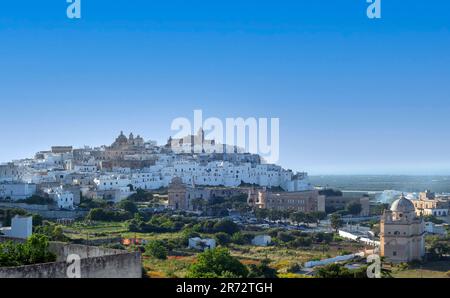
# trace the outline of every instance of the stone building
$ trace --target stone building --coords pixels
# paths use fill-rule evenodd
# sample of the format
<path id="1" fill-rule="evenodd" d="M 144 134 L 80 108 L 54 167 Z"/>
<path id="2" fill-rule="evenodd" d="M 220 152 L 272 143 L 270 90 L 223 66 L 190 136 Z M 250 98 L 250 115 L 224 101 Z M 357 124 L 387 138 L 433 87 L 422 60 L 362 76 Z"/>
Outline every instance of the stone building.
<path id="1" fill-rule="evenodd" d="M 196 201 L 201 200 L 205 203 L 209 203 L 217 199 L 234 197 L 241 195 L 246 195 L 248 190 L 244 188 L 209 187 L 199 187 L 194 184 L 190 185 L 184 184 L 181 178 L 175 176 L 169 185 L 168 190 L 169 208 L 176 210 L 187 210 L 194 211 L 201 206 L 196 205 Z"/>
<path id="2" fill-rule="evenodd" d="M 169 185 L 168 194 L 168 200 L 169 208 L 176 210 L 188 210 L 190 207 L 189 201 L 186 194 L 187 194 L 187 188 L 179 177 L 175 177 Z"/>
<path id="3" fill-rule="evenodd" d="M 328 196 L 322 195 L 324 196 L 319 196 L 319 207 L 320 211 L 325 211 L 329 213 L 333 212 L 333 211 L 346 209 L 347 206 L 351 203 L 359 203 L 361 206 L 361 211 L 359 216 L 370 216 L 370 198 L 367 196 L 358 197 L 344 196 Z"/>
<path id="4" fill-rule="evenodd" d="M 318 202 L 319 194 L 317 190 L 294 192 L 274 192 L 268 191 L 264 188 L 259 190 L 255 189 L 248 190 L 248 205 L 254 208 L 267 209 L 291 211 L 297 211 L 307 213 L 322 211 L 318 209 Z"/>
<path id="5" fill-rule="evenodd" d="M 215 140 L 209 140 L 205 139 L 205 134 L 204 129 L 200 128 L 196 135 L 189 135 L 182 138 L 177 139 L 169 138 L 166 147 L 169 148 L 175 152 L 183 153 L 200 153 L 205 152 L 207 148 L 215 146 Z"/>
<path id="6" fill-rule="evenodd" d="M 423 218 L 417 216 L 414 205 L 411 201 L 407 199 L 403 196 L 393 203 L 389 211 L 385 211 L 382 217 L 380 225 L 380 254 L 385 257 L 390 261 L 395 263 L 408 262 L 415 260 L 421 260 L 425 253 L 425 245 L 424 241 L 425 227 Z"/>
<path id="7" fill-rule="evenodd" d="M 450 202 L 448 198 L 444 197 L 436 197 L 435 193 L 434 193 L 427 190 L 419 194 L 419 199 L 412 201 L 414 205 L 416 212 L 417 216 L 424 215 L 430 215 L 440 217 L 445 217 L 449 215 Z"/>

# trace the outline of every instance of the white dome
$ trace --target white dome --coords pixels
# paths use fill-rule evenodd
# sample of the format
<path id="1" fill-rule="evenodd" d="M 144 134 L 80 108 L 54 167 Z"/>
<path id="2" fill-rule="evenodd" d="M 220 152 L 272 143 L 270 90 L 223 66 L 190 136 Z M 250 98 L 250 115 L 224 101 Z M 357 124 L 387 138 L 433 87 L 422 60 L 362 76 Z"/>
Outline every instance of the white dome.
<path id="1" fill-rule="evenodd" d="M 401 213 L 415 212 L 415 208 L 414 205 L 411 200 L 410 200 L 406 198 L 402 195 L 402 197 L 392 203 L 390 210 L 394 212 L 403 212 Z"/>

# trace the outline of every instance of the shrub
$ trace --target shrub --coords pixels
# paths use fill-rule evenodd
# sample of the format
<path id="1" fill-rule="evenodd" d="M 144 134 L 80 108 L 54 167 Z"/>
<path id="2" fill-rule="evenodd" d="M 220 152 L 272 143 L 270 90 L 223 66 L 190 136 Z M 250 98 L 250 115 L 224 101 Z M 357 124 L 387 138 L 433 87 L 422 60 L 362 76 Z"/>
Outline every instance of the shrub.
<path id="1" fill-rule="evenodd" d="M 119 208 L 128 212 L 134 215 L 135 214 L 138 212 L 138 209 L 135 203 L 129 200 L 123 200 L 117 205 L 118 207 Z"/>
<path id="2" fill-rule="evenodd" d="M 297 273 L 301 270 L 302 266 L 297 263 L 293 264 L 287 269 L 288 274 L 289 273 Z"/>
<path id="3" fill-rule="evenodd" d="M 54 262 L 56 260 L 56 256 L 48 250 L 48 238 L 44 235 L 34 234 L 24 243 L 14 243 L 10 241 L 4 243 L 0 243 L 0 267 L 9 267 L 35 264 L 42 263 Z"/>
<path id="4" fill-rule="evenodd" d="M 123 211 L 116 211 L 105 209 L 97 208 L 93 208 L 95 209 L 91 209 L 86 218 L 89 220 L 100 221 L 107 221 L 111 222 L 124 221 L 129 220 L 132 216 L 129 212 Z"/>
<path id="5" fill-rule="evenodd" d="M 166 247 L 165 246 L 164 242 L 157 240 L 153 240 L 148 243 L 145 248 L 145 255 L 150 256 L 151 256 L 158 259 L 163 260 L 167 259 L 168 251 Z"/>
<path id="6" fill-rule="evenodd" d="M 214 231 L 217 232 L 223 232 L 228 234 L 231 235 L 239 231 L 239 228 L 237 224 L 232 221 L 228 219 L 223 219 L 225 220 L 218 221 L 218 222 L 214 224 Z"/>
<path id="7" fill-rule="evenodd" d="M 309 237 L 300 237 L 296 238 L 288 244 L 291 244 L 289 245 L 295 248 L 302 247 L 307 247 L 311 246 L 312 242 L 312 239 Z"/>
<path id="8" fill-rule="evenodd" d="M 278 232 L 277 237 L 280 241 L 285 242 L 289 242 L 294 240 L 296 238 L 293 236 L 288 232 Z"/>
<path id="9" fill-rule="evenodd" d="M 277 270 L 270 267 L 269 266 L 270 261 L 266 259 L 261 262 L 259 265 L 251 264 L 249 266 L 250 271 L 248 275 L 249 278 L 277 278 Z"/>
<path id="10" fill-rule="evenodd" d="M 43 235 L 45 235 L 49 240 L 56 241 L 66 242 L 70 240 L 69 239 L 66 235 L 65 237 L 62 226 L 49 222 L 45 221 L 43 225 L 35 227 L 35 233 Z"/>
<path id="11" fill-rule="evenodd" d="M 204 252 L 199 254 L 197 262 L 190 267 L 188 271 L 187 278 L 212 278 L 247 277 L 249 273 L 245 265 L 241 264 L 238 259 L 230 255 L 229 251 L 224 248 L 217 248 L 215 249 L 210 249 Z"/>
<path id="12" fill-rule="evenodd" d="M 358 269 L 352 270 L 348 269 L 341 264 L 332 264 L 319 268 L 316 272 L 316 277 L 321 278 L 367 278 L 367 268 L 368 267 L 364 266 Z"/>
<path id="13" fill-rule="evenodd" d="M 233 235 L 231 238 L 231 242 L 232 242 L 239 245 L 243 245 L 251 243 L 251 238 L 252 240 L 253 236 L 249 234 L 244 234 L 240 232 L 238 232 L 234 234 Z"/>
<path id="14" fill-rule="evenodd" d="M 229 234 L 222 232 L 220 232 L 215 234 L 215 238 L 218 244 L 223 246 L 227 246 L 231 241 L 231 236 Z"/>

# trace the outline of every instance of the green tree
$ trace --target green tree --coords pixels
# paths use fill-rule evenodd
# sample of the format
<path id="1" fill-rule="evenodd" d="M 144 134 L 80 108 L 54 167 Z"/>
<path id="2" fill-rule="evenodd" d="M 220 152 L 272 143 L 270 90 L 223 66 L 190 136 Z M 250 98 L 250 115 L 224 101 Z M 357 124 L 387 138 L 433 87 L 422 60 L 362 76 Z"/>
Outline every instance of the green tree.
<path id="1" fill-rule="evenodd" d="M 32 220 L 33 226 L 39 226 L 43 224 L 43 217 L 41 215 L 37 214 L 33 214 L 32 216 Z"/>
<path id="2" fill-rule="evenodd" d="M 214 225 L 214 231 L 217 232 L 223 232 L 228 234 L 231 235 L 239 231 L 239 226 L 231 220 L 229 219 L 225 219 L 220 221 L 219 221 L 215 224 Z"/>
<path id="3" fill-rule="evenodd" d="M 136 204 L 130 200 L 123 200 L 118 204 L 118 208 L 119 208 L 126 211 L 131 213 L 133 215 L 137 213 L 138 213 L 138 208 Z"/>
<path id="4" fill-rule="evenodd" d="M 348 269 L 341 264 L 332 264 L 319 268 L 316 272 L 316 277 L 319 278 L 368 278 L 367 275 L 367 268 L 368 267 L 364 266 L 358 269 L 352 270 Z"/>
<path id="5" fill-rule="evenodd" d="M 347 212 L 352 215 L 359 215 L 361 213 L 362 209 L 362 205 L 360 203 L 356 202 L 350 202 L 346 207 Z"/>
<path id="6" fill-rule="evenodd" d="M 66 242 L 69 240 L 67 236 L 64 235 L 64 232 L 62 226 L 49 222 L 45 221 L 41 226 L 38 226 L 34 227 L 35 233 L 39 234 L 44 235 L 49 239 L 53 241 L 57 241 Z"/>
<path id="7" fill-rule="evenodd" d="M 33 234 L 25 243 L 16 243 L 9 241 L 4 243 L 0 243 L 0 267 L 9 267 L 27 265 L 42 263 L 54 262 L 56 260 L 56 256 L 48 250 L 49 243 L 48 242 L 48 238 L 44 235 L 37 234 Z"/>
<path id="8" fill-rule="evenodd" d="M 263 259 L 259 265 L 251 264 L 249 266 L 249 273 L 248 278 L 277 278 L 277 270 L 272 268 L 269 266 L 270 262 L 271 261 L 267 259 Z"/>
<path id="9" fill-rule="evenodd" d="M 276 210 L 270 210 L 268 216 L 269 220 L 273 221 L 277 221 L 283 219 L 283 215 L 282 211 Z"/>
<path id="10" fill-rule="evenodd" d="M 306 214 L 305 215 L 304 222 L 308 224 L 308 226 L 313 223 L 316 223 L 317 221 L 317 220 L 312 214 L 308 213 Z"/>
<path id="11" fill-rule="evenodd" d="M 279 233 L 278 231 L 277 237 L 280 241 L 285 242 L 289 242 L 294 240 L 295 238 L 290 232 L 284 231 L 280 231 Z"/>
<path id="12" fill-rule="evenodd" d="M 223 246 L 227 246 L 231 241 L 231 236 L 229 234 L 222 232 L 220 232 L 215 234 L 215 238 L 218 244 Z"/>
<path id="13" fill-rule="evenodd" d="M 154 200 L 154 197 L 152 193 L 150 192 L 148 192 L 140 188 L 138 188 L 135 193 L 128 197 L 128 201 L 129 200 L 133 202 L 150 202 Z"/>
<path id="14" fill-rule="evenodd" d="M 335 213 L 331 215 L 330 220 L 331 227 L 336 231 L 336 233 L 338 232 L 339 228 L 343 226 L 343 223 L 341 215 Z"/>
<path id="15" fill-rule="evenodd" d="M 294 212 L 296 213 L 291 213 L 289 217 L 291 221 L 297 224 L 298 225 L 304 221 L 305 217 L 305 213 L 301 212 Z"/>
<path id="16" fill-rule="evenodd" d="M 311 215 L 315 220 L 318 224 L 321 220 L 327 219 L 325 218 L 327 217 L 326 212 L 318 211 L 314 212 L 312 212 Z"/>
<path id="17" fill-rule="evenodd" d="M 268 209 L 264 209 L 258 208 L 259 209 L 255 209 L 254 214 L 255 212 L 255 217 L 260 220 L 262 220 L 268 218 L 269 214 L 270 213 Z"/>
<path id="18" fill-rule="evenodd" d="M 430 246 L 429 250 L 428 250 L 432 259 L 443 259 L 444 256 L 450 253 L 450 247 L 448 243 L 441 241 L 433 241 Z"/>
<path id="19" fill-rule="evenodd" d="M 213 249 L 210 249 L 198 255 L 197 262 L 190 267 L 188 271 L 187 278 L 214 278 L 235 277 L 239 277 L 243 278 L 247 277 L 249 273 L 247 267 L 241 263 L 240 263 L 238 259 L 230 255 L 229 251 L 225 248 L 217 248 Z"/>
<path id="20" fill-rule="evenodd" d="M 152 257 L 162 260 L 163 260 L 167 259 L 168 251 L 166 247 L 164 242 L 157 240 L 152 240 L 146 245 L 145 250 L 145 254 Z"/>
<path id="21" fill-rule="evenodd" d="M 243 233 L 239 232 L 236 233 L 232 235 L 234 236 L 231 237 L 231 241 L 236 244 L 240 245 L 244 245 L 250 243 L 251 239 L 249 239 L 249 235 L 244 235 Z"/>

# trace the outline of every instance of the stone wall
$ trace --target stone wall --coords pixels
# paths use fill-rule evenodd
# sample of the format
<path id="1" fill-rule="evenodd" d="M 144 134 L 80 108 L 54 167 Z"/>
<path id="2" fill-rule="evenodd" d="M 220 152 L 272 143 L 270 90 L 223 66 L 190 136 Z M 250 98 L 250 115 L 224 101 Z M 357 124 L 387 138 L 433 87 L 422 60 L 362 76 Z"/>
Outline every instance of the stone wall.
<path id="1" fill-rule="evenodd" d="M 79 255 L 81 259 L 81 278 L 141 278 L 142 274 L 141 259 L 140 253 L 130 253 L 126 251 L 109 249 L 98 247 L 51 242 L 50 247 L 50 251 L 54 252 L 57 256 L 57 261 L 52 263 L 41 264 L 8 268 L 0 268 L 0 278 L 67 278 L 67 270 L 70 265 L 66 262 L 67 256 L 74 254 Z"/>
<path id="2" fill-rule="evenodd" d="M 43 218 L 50 219 L 59 219 L 63 218 L 68 219 L 74 219 L 84 217 L 87 215 L 88 211 L 76 210 L 72 211 L 66 210 L 51 210 L 48 205 L 34 205 L 22 203 L 0 203 L 0 208 L 7 209 L 13 208 L 17 208 L 25 210 L 28 212 L 41 215 Z"/>

